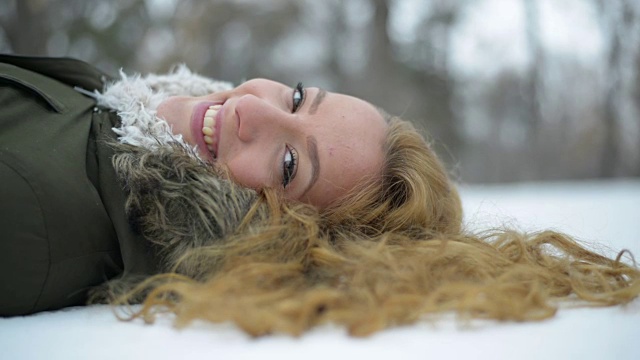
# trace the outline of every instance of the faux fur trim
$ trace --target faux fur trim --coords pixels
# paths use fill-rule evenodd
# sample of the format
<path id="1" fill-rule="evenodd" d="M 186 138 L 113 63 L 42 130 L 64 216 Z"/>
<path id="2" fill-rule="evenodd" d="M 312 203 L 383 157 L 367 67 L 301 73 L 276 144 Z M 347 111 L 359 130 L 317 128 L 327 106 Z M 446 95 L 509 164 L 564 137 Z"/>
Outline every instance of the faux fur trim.
<path id="1" fill-rule="evenodd" d="M 120 127 L 113 128 L 121 143 L 153 149 L 160 145 L 165 145 L 177 142 L 182 145 L 186 145 L 180 134 L 172 134 L 171 129 L 167 122 L 157 116 L 156 109 L 161 102 L 171 96 L 201 96 L 233 88 L 231 83 L 207 78 L 194 73 L 184 65 L 178 65 L 169 74 L 150 74 L 143 76 L 139 74 L 127 75 L 121 70 L 120 75 L 120 80 L 108 84 L 101 93 L 95 93 L 98 105 L 115 110 L 121 119 Z M 197 156 L 195 150 L 193 154 Z"/>
<path id="2" fill-rule="evenodd" d="M 151 150 L 140 147 L 114 143 L 116 153 L 113 158 L 114 168 L 128 195 L 125 208 L 132 226 L 148 240 L 157 245 L 165 271 L 171 270 L 181 256 L 196 248 L 201 248 L 224 240 L 236 233 L 245 216 L 258 198 L 257 193 L 253 190 L 241 187 L 224 177 L 211 165 L 196 158 L 190 149 L 176 143 Z M 193 269 L 180 266 L 175 270 L 197 278 L 200 269 Z M 260 206 L 253 220 L 266 218 L 267 214 L 265 206 Z"/>
<path id="3" fill-rule="evenodd" d="M 98 105 L 115 110 L 121 119 L 120 126 L 112 129 L 118 136 L 118 143 L 112 143 L 115 153 L 112 160 L 114 169 L 127 195 L 125 207 L 131 226 L 155 245 L 162 271 L 175 271 L 196 278 L 201 274 L 209 272 L 216 263 L 206 263 L 207 269 L 194 268 L 193 262 L 178 263 L 184 255 L 232 237 L 238 230 L 247 213 L 258 199 L 256 191 L 238 186 L 223 176 L 211 165 L 198 157 L 196 149 L 186 144 L 180 135 L 172 134 L 168 123 L 157 116 L 156 109 L 163 100 L 170 96 L 201 96 L 232 88 L 231 83 L 212 80 L 193 73 L 182 64 L 166 75 L 126 75 L 121 71 L 119 80 L 107 85 L 102 93 L 94 92 Z M 114 295 L 121 294 L 133 288 L 144 277 L 128 274 L 121 278 L 112 280 L 92 291 L 92 302 L 105 301 Z M 251 220 L 259 221 L 267 217 L 266 206 L 259 206 Z"/>

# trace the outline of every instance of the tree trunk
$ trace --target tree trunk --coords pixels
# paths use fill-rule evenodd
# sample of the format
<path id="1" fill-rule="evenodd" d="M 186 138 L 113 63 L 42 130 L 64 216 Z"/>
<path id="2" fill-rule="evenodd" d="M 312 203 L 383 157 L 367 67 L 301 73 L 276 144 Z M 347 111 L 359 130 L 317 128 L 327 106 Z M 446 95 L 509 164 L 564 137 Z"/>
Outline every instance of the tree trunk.
<path id="1" fill-rule="evenodd" d="M 527 122 L 528 132 L 528 143 L 524 145 L 529 148 L 527 152 L 532 164 L 528 167 L 531 171 L 527 176 L 533 178 L 538 178 L 548 172 L 543 167 L 546 162 L 544 158 L 545 139 L 541 137 L 542 127 L 541 94 L 543 93 L 541 77 L 543 73 L 543 63 L 544 59 L 540 39 L 539 16 L 539 12 L 537 0 L 524 0 L 524 4 L 526 23 L 526 33 L 528 49 L 531 62 L 526 81 L 526 87 L 525 98 L 526 110 L 525 118 Z"/>
<path id="2" fill-rule="evenodd" d="M 15 2 L 16 10 L 15 16 L 8 23 L 5 28 L 8 40 L 14 53 L 18 54 L 33 55 L 46 55 L 47 32 L 45 28 L 47 11 L 47 5 L 41 1 L 27 0 L 20 0 Z"/>
<path id="3" fill-rule="evenodd" d="M 600 168 L 602 177 L 613 177 L 616 171 L 618 160 L 619 128 L 619 111 L 618 104 L 620 97 L 621 83 L 620 62 L 622 47 L 620 29 L 618 22 L 620 15 L 617 10 L 615 4 L 603 1 L 601 4 L 605 18 L 605 22 L 609 27 L 609 50 L 607 64 L 607 79 L 605 91 L 605 97 L 603 113 L 603 142 L 601 162 Z"/>

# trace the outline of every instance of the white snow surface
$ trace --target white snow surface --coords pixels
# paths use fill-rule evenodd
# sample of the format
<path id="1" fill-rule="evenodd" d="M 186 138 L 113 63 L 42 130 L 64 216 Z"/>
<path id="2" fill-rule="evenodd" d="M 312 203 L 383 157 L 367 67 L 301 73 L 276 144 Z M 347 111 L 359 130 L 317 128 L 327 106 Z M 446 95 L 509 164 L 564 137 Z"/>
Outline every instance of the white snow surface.
<path id="1" fill-rule="evenodd" d="M 124 322 L 117 320 L 109 306 L 79 307 L 22 317 L 0 318 L 0 359 L 192 359 L 209 358 L 226 359 L 460 359 L 640 359 L 640 299 L 629 305 L 610 308 L 561 309 L 554 319 L 533 323 L 517 323 L 477 322 L 465 327 L 449 315 L 434 323 L 425 322 L 387 330 L 364 339 L 349 337 L 341 327 L 328 325 L 315 329 L 299 338 L 277 334 L 253 340 L 231 324 L 217 325 L 199 322 L 183 330 L 172 328 L 170 316 L 161 318 L 153 325 L 146 325 L 141 321 Z M 461 186 L 467 228 L 481 230 L 493 226 L 510 226 L 526 231 L 536 231 L 549 228 L 569 233 L 611 256 L 624 247 L 630 250 L 640 259 L 640 179 L 616 181 L 482 186 Z"/>

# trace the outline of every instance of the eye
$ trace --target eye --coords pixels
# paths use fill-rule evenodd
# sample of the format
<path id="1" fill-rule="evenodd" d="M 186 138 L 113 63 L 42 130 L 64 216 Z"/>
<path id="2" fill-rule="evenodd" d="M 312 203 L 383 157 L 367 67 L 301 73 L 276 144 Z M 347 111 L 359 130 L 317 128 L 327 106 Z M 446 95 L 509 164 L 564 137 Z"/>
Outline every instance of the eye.
<path id="1" fill-rule="evenodd" d="M 292 112 L 295 113 L 302 105 L 305 99 L 305 90 L 303 85 L 300 81 L 294 89 L 292 97 Z"/>
<path id="2" fill-rule="evenodd" d="M 282 170 L 283 175 L 283 179 L 282 183 L 284 188 L 288 186 L 295 177 L 297 170 L 298 160 L 298 156 L 297 151 L 288 145 L 285 146 L 285 151 Z"/>

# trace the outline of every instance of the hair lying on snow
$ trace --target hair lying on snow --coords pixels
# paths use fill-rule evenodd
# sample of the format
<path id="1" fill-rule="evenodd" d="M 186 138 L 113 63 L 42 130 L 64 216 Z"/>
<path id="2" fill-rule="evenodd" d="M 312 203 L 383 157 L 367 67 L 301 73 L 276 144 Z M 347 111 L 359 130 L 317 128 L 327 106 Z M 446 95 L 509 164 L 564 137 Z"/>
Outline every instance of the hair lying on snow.
<path id="1" fill-rule="evenodd" d="M 632 266 L 622 262 L 625 250 L 612 259 L 589 250 L 571 237 L 551 231 L 528 234 L 505 229 L 472 235 L 460 226 L 461 210 L 455 189 L 435 156 L 407 161 L 432 163 L 424 165 L 435 174 L 406 173 L 400 164 L 384 171 L 405 194 L 373 194 L 377 185 L 365 183 L 347 209 L 332 209 L 322 214 L 311 206 L 283 201 L 275 191 L 266 190 L 259 193 L 238 187 L 224 179 L 212 168 L 195 159 L 180 146 L 153 151 L 129 148 L 115 156 L 114 165 L 130 193 L 127 208 L 146 238 L 165 248 L 166 273 L 156 275 L 113 294 L 112 304 L 127 304 L 143 296 L 142 306 L 131 313 L 130 319 L 141 318 L 151 323 L 159 313 L 175 313 L 177 326 L 184 326 L 197 319 L 215 322 L 233 322 L 253 337 L 278 332 L 298 335 L 315 326 L 329 322 L 344 325 L 353 336 L 364 336 L 384 328 L 413 322 L 451 311 L 466 319 L 478 318 L 516 321 L 545 319 L 554 315 L 559 305 L 565 302 L 582 305 L 614 305 L 629 302 L 640 294 L 640 273 L 631 256 Z M 399 151 L 405 151 L 403 156 L 414 157 L 424 151 L 408 126 L 394 120 L 391 125 L 387 147 L 388 157 Z M 420 176 L 433 178 L 422 183 L 435 182 L 422 190 Z M 358 223 L 356 216 L 367 215 L 367 208 L 376 210 Z M 432 205 L 438 209 L 415 209 Z"/>

